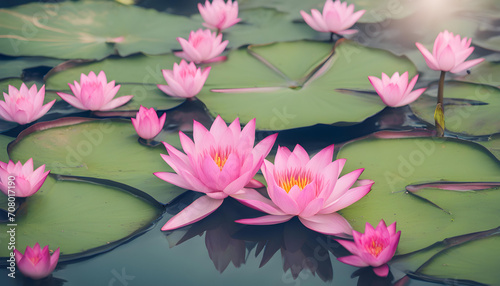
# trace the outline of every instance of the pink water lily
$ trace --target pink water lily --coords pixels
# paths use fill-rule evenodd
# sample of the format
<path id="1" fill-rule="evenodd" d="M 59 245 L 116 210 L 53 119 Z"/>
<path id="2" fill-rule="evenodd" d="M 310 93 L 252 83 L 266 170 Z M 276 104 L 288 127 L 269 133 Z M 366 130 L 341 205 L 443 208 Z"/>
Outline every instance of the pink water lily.
<path id="1" fill-rule="evenodd" d="M 350 188 L 355 184 L 363 169 L 353 171 L 339 178 L 341 172 L 345 163 L 345 159 L 339 159 L 332 162 L 334 149 L 333 145 L 326 147 L 310 159 L 308 154 L 300 145 L 296 145 L 292 153 L 285 147 L 279 147 L 273 164 L 265 159 L 262 169 L 263 174 L 267 183 L 267 189 L 270 199 L 266 198 L 253 189 L 246 189 L 232 196 L 244 204 L 269 214 L 261 217 L 237 220 L 238 223 L 260 225 L 275 224 L 287 221 L 296 216 L 307 227 L 315 231 L 333 235 L 345 233 L 351 235 L 352 229 L 346 219 L 336 212 L 356 202 L 370 191 L 373 180 L 362 180 L 358 182 L 359 186 Z"/>
<path id="2" fill-rule="evenodd" d="M 200 220 L 216 210 L 227 196 L 232 196 L 240 192 L 245 186 L 252 187 L 262 184 L 253 181 L 254 176 L 274 144 L 277 134 L 270 135 L 261 141 L 254 147 L 255 131 L 255 119 L 251 120 L 241 131 L 239 119 L 235 119 L 228 127 L 221 117 L 217 116 L 209 131 L 198 122 L 194 120 L 193 129 L 193 141 L 183 133 L 179 132 L 181 144 L 186 155 L 167 143 L 163 142 L 169 154 L 161 156 L 176 173 L 158 172 L 154 174 L 159 178 L 177 186 L 206 194 L 196 200 L 190 205 L 173 217 L 163 226 L 162 230 L 169 230 L 181 227 Z"/>
<path id="3" fill-rule="evenodd" d="M 302 10 L 300 12 L 303 18 L 308 25 L 315 30 L 321 32 L 329 32 L 341 35 L 355 34 L 358 31 L 354 29 L 348 29 L 351 27 L 362 17 L 366 10 L 361 10 L 354 13 L 354 4 L 347 6 L 347 2 L 341 2 L 337 0 L 334 2 L 331 0 L 327 0 L 324 5 L 322 13 L 315 9 L 311 9 L 311 16 Z"/>
<path id="4" fill-rule="evenodd" d="M 352 255 L 337 258 L 339 261 L 353 266 L 362 267 L 372 266 L 375 274 L 381 277 L 386 277 L 389 272 L 389 267 L 386 263 L 391 260 L 395 253 L 400 239 L 401 231 L 396 233 L 396 221 L 388 227 L 382 219 L 375 230 L 371 224 L 366 223 L 364 234 L 354 231 L 353 232 L 354 242 L 345 240 L 336 240 L 349 251 L 350 251 Z"/>
<path id="5" fill-rule="evenodd" d="M 42 249 L 37 241 L 33 248 L 27 245 L 24 255 L 16 249 L 14 250 L 16 263 L 19 270 L 24 275 L 33 279 L 40 279 L 46 277 L 51 274 L 54 270 L 58 262 L 60 251 L 59 247 L 51 256 L 50 254 L 48 245 Z"/>
<path id="6" fill-rule="evenodd" d="M 33 84 L 29 90 L 23 82 L 19 90 L 13 86 L 9 85 L 8 88 L 8 94 L 3 93 L 5 101 L 0 101 L 0 116 L 5 120 L 19 123 L 20 124 L 26 124 L 35 121 L 47 113 L 51 107 L 52 107 L 56 100 L 54 100 L 44 105 L 43 104 L 45 96 L 45 85 L 42 86 L 38 92 L 35 84 Z"/>
<path id="7" fill-rule="evenodd" d="M 168 85 L 157 85 L 158 88 L 170 96 L 184 98 L 190 98 L 196 96 L 202 89 L 209 74 L 211 67 L 207 67 L 202 72 L 201 68 L 197 68 L 193 62 L 187 64 L 187 61 L 181 60 L 180 64 L 174 63 L 173 70 L 162 70 L 165 79 Z"/>
<path id="8" fill-rule="evenodd" d="M 412 91 L 412 90 L 416 83 L 419 75 L 414 76 L 408 84 L 408 72 L 405 72 L 400 76 L 398 72 L 396 72 L 390 77 L 383 72 L 381 79 L 374 76 L 368 76 L 369 80 L 375 89 L 377 93 L 385 104 L 392 107 L 398 107 L 406 105 L 411 103 L 417 99 L 427 88 L 422 88 Z"/>
<path id="9" fill-rule="evenodd" d="M 427 64 L 432 70 L 447 71 L 454 73 L 459 73 L 485 60 L 483 58 L 476 59 L 468 61 L 464 61 L 472 54 L 474 47 L 470 47 L 472 40 L 465 37 L 462 40 L 459 34 L 455 35 L 453 33 L 446 31 L 439 33 L 434 43 L 432 55 L 422 44 L 418 43 L 415 44 L 424 57 Z"/>
<path id="10" fill-rule="evenodd" d="M 120 85 L 116 85 L 114 80 L 108 83 L 104 71 L 100 71 L 97 77 L 93 71 L 91 71 L 88 76 L 82 73 L 81 75 L 80 82 L 74 81 L 74 85 L 67 83 L 75 96 L 57 91 L 57 93 L 61 98 L 76 108 L 84 110 L 99 111 L 107 111 L 123 105 L 132 99 L 132 95 L 123 96 L 113 99 L 120 88 Z"/>
<path id="11" fill-rule="evenodd" d="M 164 125 L 166 117 L 166 112 L 159 118 L 153 107 L 149 109 L 141 105 L 139 110 L 137 113 L 135 118 L 131 118 L 132 123 L 138 135 L 142 138 L 147 140 L 152 139 L 158 135 L 161 131 Z"/>
<path id="12" fill-rule="evenodd" d="M 218 56 L 224 51 L 229 41 L 222 41 L 222 34 L 216 35 L 218 34 L 207 29 L 205 30 L 200 29 L 196 31 L 191 31 L 188 40 L 179 37 L 177 39 L 182 47 L 183 51 L 174 53 L 175 55 L 198 64 L 219 61 L 226 58 L 223 56 Z"/>
<path id="13" fill-rule="evenodd" d="M 33 171 L 33 161 L 31 157 L 24 165 L 19 160 L 16 164 L 10 159 L 8 163 L 0 162 L 0 188 L 2 192 L 9 196 L 22 197 L 27 197 L 32 195 L 40 189 L 44 182 L 50 171 L 51 170 L 45 171 L 45 164 Z"/>
<path id="14" fill-rule="evenodd" d="M 241 20 L 238 16 L 238 2 L 229 0 L 225 4 L 224 0 L 213 0 L 211 3 L 207 0 L 205 0 L 205 6 L 198 2 L 198 8 L 201 15 L 205 22 L 202 25 L 210 29 L 217 29 L 219 32 L 230 27 L 237 23 Z"/>

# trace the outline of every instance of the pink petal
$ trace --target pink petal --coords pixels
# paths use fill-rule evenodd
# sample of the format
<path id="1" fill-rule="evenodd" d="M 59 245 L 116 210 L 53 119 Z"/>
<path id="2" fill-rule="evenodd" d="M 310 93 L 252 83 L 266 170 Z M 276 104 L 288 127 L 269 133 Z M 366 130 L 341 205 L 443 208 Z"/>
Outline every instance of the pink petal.
<path id="1" fill-rule="evenodd" d="M 247 189 L 246 188 L 230 196 L 236 199 L 243 204 L 250 207 L 269 214 L 276 215 L 284 215 L 285 213 L 283 212 L 270 200 L 261 195 L 260 193 L 253 189 Z"/>
<path id="2" fill-rule="evenodd" d="M 235 222 L 237 223 L 255 225 L 270 225 L 277 224 L 285 222 L 289 220 L 294 216 L 291 215 L 268 215 L 264 216 L 255 218 L 245 219 L 236 220 Z"/>
<path id="3" fill-rule="evenodd" d="M 362 260 L 359 256 L 351 255 L 352 256 L 348 256 L 338 257 L 337 260 L 343 263 L 354 266 L 359 267 L 365 267 L 369 266 L 367 263 Z"/>
<path id="4" fill-rule="evenodd" d="M 176 229 L 198 221 L 206 217 L 213 212 L 222 204 L 223 200 L 219 200 L 213 199 L 207 196 L 202 196 L 196 200 L 172 218 L 163 226 L 161 230 L 164 231 Z"/>
<path id="5" fill-rule="evenodd" d="M 378 267 L 374 267 L 373 270 L 376 275 L 380 277 L 387 277 L 387 276 L 389 272 L 389 266 L 386 264 L 385 264 Z"/>
<path id="6" fill-rule="evenodd" d="M 337 213 L 332 213 L 330 214 L 318 214 L 314 216 L 305 218 L 306 217 L 299 217 L 300 221 L 308 228 L 318 232 L 330 235 L 336 235 L 344 233 L 347 234 L 352 234 L 352 228 L 346 220 L 342 216 Z"/>

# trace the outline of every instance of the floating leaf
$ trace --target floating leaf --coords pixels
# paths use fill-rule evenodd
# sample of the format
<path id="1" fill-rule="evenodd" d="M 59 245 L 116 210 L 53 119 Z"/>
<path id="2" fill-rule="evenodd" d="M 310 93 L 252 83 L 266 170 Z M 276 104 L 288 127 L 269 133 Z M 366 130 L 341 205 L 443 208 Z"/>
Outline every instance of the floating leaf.
<path id="1" fill-rule="evenodd" d="M 226 62 L 213 65 L 204 88 L 212 90 L 200 93 L 198 97 L 207 107 L 213 116 L 219 114 L 228 121 L 238 117 L 245 123 L 253 118 L 257 118 L 257 129 L 266 130 L 288 129 L 313 125 L 320 123 L 327 124 L 351 124 L 359 122 L 381 111 L 385 106 L 375 94 L 347 92 L 344 90 L 374 90 L 367 79 L 368 75 L 409 71 L 410 75 L 416 72 L 412 63 L 404 57 L 398 57 L 386 51 L 365 47 L 350 41 L 342 40 L 337 43 L 333 56 L 330 44 L 315 42 L 303 41 L 251 46 L 230 52 Z"/>
<path id="2" fill-rule="evenodd" d="M 500 132 L 500 121 L 498 121 L 498 110 L 500 107 L 500 89 L 489 85 L 474 84 L 470 83 L 456 82 L 445 82 L 444 93 L 444 110 L 445 112 L 446 130 L 457 133 L 475 136 L 487 135 Z M 435 88 L 426 91 L 424 95 L 410 105 L 411 109 L 418 117 L 431 124 L 434 124 L 433 114 L 436 107 L 436 98 L 428 95 L 430 94 L 435 95 Z"/>
<path id="3" fill-rule="evenodd" d="M 55 121 L 39 123 L 25 130 L 10 147 L 9 154 L 13 159 L 24 161 L 32 157 L 36 165 L 46 164 L 46 168 L 51 170 L 52 174 L 70 175 L 106 179 L 130 186 L 148 194 L 161 203 L 168 203 L 185 190 L 167 183 L 153 175 L 154 172 L 173 171 L 163 160 L 160 155 L 167 152 L 161 144 L 155 147 L 146 147 L 137 142 L 138 137 L 130 120 L 94 120 L 82 118 L 64 118 Z M 170 134 L 166 141 L 175 146 L 180 146 L 178 134 Z"/>
<path id="4" fill-rule="evenodd" d="M 49 176 L 40 190 L 25 201 L 16 213 L 15 220 L 16 227 L 5 224 L 0 224 L 1 233 L 6 234 L 8 229 L 15 228 L 16 248 L 23 252 L 27 245 L 33 246 L 37 242 L 43 245 L 49 245 L 52 251 L 59 247 L 62 255 L 61 260 L 74 259 L 91 255 L 108 250 L 146 229 L 161 213 L 161 208 L 153 202 L 147 201 L 118 188 L 81 181 L 73 181 L 69 178 L 55 179 L 53 176 Z M 0 250 L 0 256 L 4 257 L 9 256 L 10 252 L 6 246 Z"/>
<path id="5" fill-rule="evenodd" d="M 490 229 L 498 227 L 499 223 L 496 217 L 500 216 L 500 207 L 497 203 L 500 199 L 500 190 L 494 189 L 462 192 L 434 189 L 419 190 L 415 195 L 406 191 L 406 186 L 432 182 L 500 182 L 500 165 L 489 153 L 480 146 L 470 142 L 445 138 L 407 138 L 403 139 L 365 139 L 345 144 L 339 152 L 338 158 L 346 158 L 347 162 L 344 168 L 345 172 L 364 167 L 363 179 L 371 179 L 375 181 L 371 192 L 360 201 L 341 211 L 356 230 L 363 230 L 366 222 L 377 224 L 382 218 L 389 224 L 397 220 L 397 228 L 403 232 L 398 249 L 399 255 L 421 249 L 446 238 Z"/>
<path id="6" fill-rule="evenodd" d="M 37 67 L 42 66 L 54 67 L 63 61 L 59 59 L 46 58 L 40 57 L 20 57 L 16 58 L 7 60 L 0 60 L 0 79 L 7 78 L 21 77 L 24 69 Z"/>
<path id="7" fill-rule="evenodd" d="M 133 6 L 126 6 L 111 2 L 61 2 L 59 3 L 34 3 L 23 5 L 8 9 L 0 9 L 0 17 L 3 21 L 0 25 L 0 51 L 4 54 L 15 56 L 41 56 L 66 59 L 101 59 L 113 54 L 124 56 L 139 52 L 154 54 L 166 53 L 174 49 L 181 48 L 175 38 L 199 27 L 199 23 L 194 22 L 183 16 L 171 15 Z"/>

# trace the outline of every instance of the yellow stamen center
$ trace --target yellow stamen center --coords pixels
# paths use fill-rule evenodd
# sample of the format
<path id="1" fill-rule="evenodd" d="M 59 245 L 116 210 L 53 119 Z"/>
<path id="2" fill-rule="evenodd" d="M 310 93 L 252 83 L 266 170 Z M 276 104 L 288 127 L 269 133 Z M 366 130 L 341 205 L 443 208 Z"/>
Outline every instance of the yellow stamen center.
<path id="1" fill-rule="evenodd" d="M 211 156 L 214 161 L 217 165 L 219 168 L 221 172 L 223 168 L 228 159 L 229 156 L 231 152 L 228 150 L 216 150 L 218 151 L 213 151 L 211 152 Z"/>
<path id="2" fill-rule="evenodd" d="M 288 193 L 292 188 L 293 186 L 297 186 L 302 190 L 311 182 L 310 177 L 306 174 L 298 173 L 300 174 L 286 174 L 280 178 L 279 182 L 279 186 L 283 189 Z"/>
<path id="3" fill-rule="evenodd" d="M 381 252 L 386 248 L 386 245 L 378 240 L 377 238 L 372 238 L 372 240 L 367 247 L 367 251 L 372 255 L 375 257 L 378 257 Z"/>
<path id="4" fill-rule="evenodd" d="M 38 256 L 29 257 L 29 259 L 32 263 L 35 267 L 36 266 L 40 260 L 40 256 L 36 255 Z"/>

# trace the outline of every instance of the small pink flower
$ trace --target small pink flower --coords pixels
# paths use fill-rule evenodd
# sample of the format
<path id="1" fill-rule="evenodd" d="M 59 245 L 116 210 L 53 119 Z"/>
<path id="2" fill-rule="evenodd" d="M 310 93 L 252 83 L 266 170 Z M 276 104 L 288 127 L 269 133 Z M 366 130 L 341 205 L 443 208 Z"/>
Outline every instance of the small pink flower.
<path id="1" fill-rule="evenodd" d="M 392 107 L 398 107 L 406 105 L 411 103 L 417 99 L 427 88 L 422 88 L 412 91 L 412 90 L 416 83 L 419 75 L 413 77 L 410 83 L 408 83 L 408 72 L 404 72 L 401 77 L 397 71 L 390 79 L 385 73 L 382 73 L 382 78 L 380 79 L 374 76 L 368 76 L 369 80 L 375 89 L 377 93 L 385 104 Z"/>
<path id="2" fill-rule="evenodd" d="M 483 58 L 476 59 L 468 61 L 464 61 L 472 54 L 474 47 L 470 47 L 471 41 L 472 40 L 465 37 L 461 39 L 460 35 L 455 35 L 446 30 L 443 32 L 439 33 L 435 41 L 432 54 L 421 44 L 417 42 L 416 45 L 424 57 L 427 64 L 432 70 L 447 71 L 454 73 L 459 73 L 485 60 Z"/>
<path id="3" fill-rule="evenodd" d="M 205 6 L 198 2 L 198 8 L 201 15 L 205 22 L 202 25 L 210 29 L 216 29 L 221 31 L 232 26 L 237 23 L 241 20 L 238 16 L 238 5 L 237 1 L 232 2 L 231 0 L 228 0 L 226 4 L 223 0 L 213 0 L 212 4 L 207 0 L 205 0 Z"/>
<path id="4" fill-rule="evenodd" d="M 200 30 L 190 32 L 189 38 L 187 41 L 181 37 L 177 38 L 184 51 L 174 53 L 175 55 L 198 64 L 219 61 L 224 59 L 226 57 L 219 56 L 224 50 L 228 44 L 227 40 L 222 43 L 222 34 L 217 35 L 214 31 L 214 33 L 207 29 L 206 30 L 198 29 Z"/>
<path id="5" fill-rule="evenodd" d="M 327 0 L 324 5 L 322 14 L 316 9 L 311 9 L 311 16 L 302 10 L 300 12 L 303 18 L 308 25 L 315 30 L 321 32 L 329 32 L 344 35 L 353 34 L 358 31 L 354 29 L 348 29 L 351 27 L 362 17 L 366 10 L 361 10 L 354 13 L 354 4 L 347 6 L 347 2 L 341 2 L 337 0 L 334 2 L 331 0 Z"/>
<path id="6" fill-rule="evenodd" d="M 358 187 L 351 188 L 363 171 L 363 169 L 358 169 L 339 178 L 346 159 L 339 159 L 332 162 L 334 147 L 333 145 L 326 147 L 310 159 L 308 154 L 300 145 L 296 145 L 292 153 L 285 147 L 279 147 L 273 164 L 265 159 L 262 169 L 263 174 L 267 183 L 267 189 L 270 199 L 266 198 L 253 189 L 246 189 L 232 196 L 244 204 L 270 215 L 255 218 L 238 220 L 237 223 L 260 225 L 275 224 L 287 221 L 296 215 L 306 227 L 318 232 L 334 235 L 343 233 L 351 234 L 352 229 L 348 222 L 341 215 L 336 212 L 356 202 L 370 191 L 373 180 L 361 180 Z"/>
<path id="7" fill-rule="evenodd" d="M 40 279 L 46 277 L 51 274 L 54 270 L 58 262 L 60 251 L 59 247 L 51 256 L 50 254 L 48 245 L 42 249 L 37 241 L 33 248 L 27 245 L 24 255 L 16 249 L 14 249 L 17 266 L 21 273 L 25 274 L 24 275 L 33 279 Z"/>
<path id="8" fill-rule="evenodd" d="M 199 123 L 194 120 L 193 129 L 194 142 L 183 133 L 179 131 L 181 144 L 186 155 L 167 143 L 163 142 L 169 154 L 161 156 L 176 173 L 158 172 L 154 174 L 161 179 L 177 186 L 206 194 L 198 199 L 172 218 L 161 228 L 165 231 L 181 227 L 200 220 L 216 210 L 227 196 L 232 196 L 242 190 L 246 186 L 256 186 L 253 178 L 262 164 L 264 159 L 270 151 L 278 134 L 271 135 L 260 141 L 254 148 L 255 130 L 255 119 L 251 120 L 241 131 L 239 119 L 235 119 L 228 127 L 221 117 L 217 116 L 209 131 Z"/>
<path id="9" fill-rule="evenodd" d="M 147 140 L 152 139 L 158 135 L 162 129 L 165 122 L 166 116 L 166 112 L 159 118 L 154 108 L 147 109 L 141 105 L 139 110 L 136 115 L 136 118 L 131 118 L 132 123 L 138 135 L 142 138 Z"/>
<path id="10" fill-rule="evenodd" d="M 17 197 L 27 197 L 32 195 L 40 189 L 49 173 L 51 171 L 49 170 L 45 172 L 45 164 L 33 171 L 33 161 L 31 157 L 24 165 L 19 160 L 16 164 L 10 159 L 8 163 L 0 162 L 0 190 L 7 195 L 13 195 Z"/>
<path id="11" fill-rule="evenodd" d="M 128 95 L 113 99 L 121 86 L 119 85 L 115 86 L 115 82 L 114 80 L 108 83 L 104 71 L 101 71 L 97 77 L 92 70 L 87 77 L 83 72 L 81 75 L 80 83 L 74 80 L 74 85 L 67 83 L 75 96 L 57 91 L 57 93 L 61 98 L 76 108 L 84 110 L 99 111 L 107 111 L 125 104 L 134 96 Z"/>
<path id="12" fill-rule="evenodd" d="M 43 105 L 45 94 L 45 85 L 41 87 L 39 91 L 34 83 L 29 90 L 23 82 L 19 90 L 10 84 L 8 88 L 9 94 L 3 93 L 5 101 L 0 101 L 0 115 L 3 119 L 21 124 L 26 124 L 35 121 L 47 113 L 49 109 L 53 106 L 55 100 Z"/>
<path id="13" fill-rule="evenodd" d="M 395 253 L 399 242 L 401 231 L 396 233 L 396 221 L 388 227 L 382 219 L 375 230 L 371 224 L 366 223 L 365 231 L 364 235 L 356 231 L 353 231 L 354 242 L 350 241 L 337 239 L 337 241 L 349 251 L 350 251 L 352 255 L 337 258 L 339 261 L 353 266 L 362 267 L 372 266 L 375 274 L 381 277 L 386 277 L 389 272 L 389 268 L 387 262 L 391 260 Z"/>
<path id="14" fill-rule="evenodd" d="M 158 84 L 157 87 L 167 94 L 174 97 L 187 98 L 193 97 L 199 93 L 204 85 L 210 71 L 211 67 L 207 67 L 202 72 L 201 68 L 196 68 L 195 64 L 192 62 L 188 65 L 185 60 L 181 60 L 180 64 L 174 63 L 173 70 L 162 70 L 163 75 L 168 85 L 162 85 Z"/>

